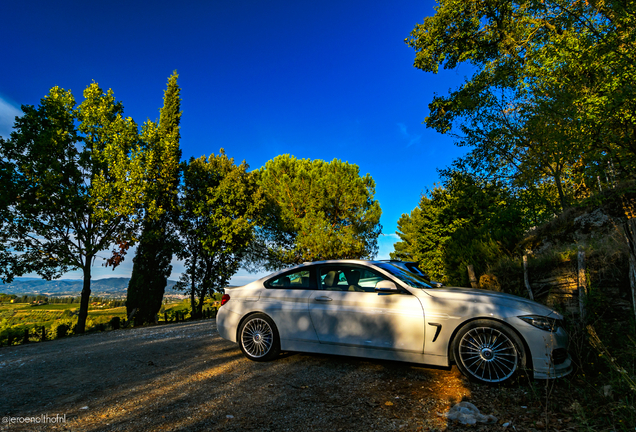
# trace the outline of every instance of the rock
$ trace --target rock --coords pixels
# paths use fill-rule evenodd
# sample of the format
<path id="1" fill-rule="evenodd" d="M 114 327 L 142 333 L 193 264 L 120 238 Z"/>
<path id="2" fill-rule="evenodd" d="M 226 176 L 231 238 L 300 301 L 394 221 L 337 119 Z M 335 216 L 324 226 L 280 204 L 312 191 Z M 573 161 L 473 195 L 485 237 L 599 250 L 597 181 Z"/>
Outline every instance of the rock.
<path id="1" fill-rule="evenodd" d="M 476 406 L 469 402 L 460 402 L 451 408 L 445 415 L 446 418 L 450 420 L 459 422 L 466 425 L 475 425 L 477 422 L 489 424 L 493 424 L 497 422 L 497 418 L 491 415 L 483 415 Z"/>
<path id="2" fill-rule="evenodd" d="M 613 389 L 611 385 L 606 385 L 602 387 L 603 393 L 603 395 L 607 398 L 611 398 L 613 395 Z"/>
<path id="3" fill-rule="evenodd" d="M 601 209 L 597 209 L 592 212 L 584 214 L 574 219 L 574 223 L 579 225 L 583 230 L 588 229 L 589 231 L 589 226 L 597 228 L 600 228 L 610 223 L 610 219 Z"/>

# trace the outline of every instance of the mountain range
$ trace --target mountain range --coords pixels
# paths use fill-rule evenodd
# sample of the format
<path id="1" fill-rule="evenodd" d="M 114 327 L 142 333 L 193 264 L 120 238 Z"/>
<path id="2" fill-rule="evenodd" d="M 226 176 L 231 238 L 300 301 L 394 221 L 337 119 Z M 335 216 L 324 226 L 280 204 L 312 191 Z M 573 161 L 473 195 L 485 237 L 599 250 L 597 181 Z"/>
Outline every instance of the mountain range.
<path id="1" fill-rule="evenodd" d="M 76 280 L 62 279 L 49 281 L 41 279 L 31 278 L 16 278 L 13 282 L 6 284 L 0 283 L 0 293 L 6 294 L 60 296 L 79 296 L 82 290 L 83 280 Z M 98 297 L 125 297 L 130 278 L 105 278 L 91 281 L 91 296 Z M 168 280 L 167 286 L 165 291 L 167 296 L 174 293 L 175 296 L 183 293 L 171 289 L 176 283 L 176 281 Z"/>

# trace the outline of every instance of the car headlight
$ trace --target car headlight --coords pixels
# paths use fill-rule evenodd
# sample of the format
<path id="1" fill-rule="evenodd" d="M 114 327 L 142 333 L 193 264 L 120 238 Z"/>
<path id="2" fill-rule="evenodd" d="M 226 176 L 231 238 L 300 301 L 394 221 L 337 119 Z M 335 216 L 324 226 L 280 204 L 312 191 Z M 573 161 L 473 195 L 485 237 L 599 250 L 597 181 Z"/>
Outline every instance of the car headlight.
<path id="1" fill-rule="evenodd" d="M 543 316 L 533 315 L 526 316 L 517 317 L 529 324 L 542 330 L 552 332 L 556 332 L 561 325 L 561 320 L 547 317 Z"/>

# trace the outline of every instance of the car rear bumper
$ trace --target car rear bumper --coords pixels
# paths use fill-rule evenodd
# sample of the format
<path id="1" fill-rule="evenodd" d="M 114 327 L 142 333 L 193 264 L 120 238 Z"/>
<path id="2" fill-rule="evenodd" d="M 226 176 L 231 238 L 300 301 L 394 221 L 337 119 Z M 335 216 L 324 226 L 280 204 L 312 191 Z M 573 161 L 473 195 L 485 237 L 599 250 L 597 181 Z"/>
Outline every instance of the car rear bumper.
<path id="1" fill-rule="evenodd" d="M 228 307 L 221 307 L 217 313 L 216 320 L 217 330 L 222 338 L 230 341 L 236 343 L 237 330 L 240 320 L 240 315 L 231 311 Z"/>

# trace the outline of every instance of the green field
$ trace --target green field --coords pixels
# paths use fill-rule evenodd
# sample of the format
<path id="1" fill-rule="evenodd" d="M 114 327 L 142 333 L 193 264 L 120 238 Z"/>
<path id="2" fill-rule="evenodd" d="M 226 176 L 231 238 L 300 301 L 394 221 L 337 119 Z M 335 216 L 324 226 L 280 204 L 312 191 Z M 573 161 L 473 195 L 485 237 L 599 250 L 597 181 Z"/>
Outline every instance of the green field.
<path id="1" fill-rule="evenodd" d="M 74 309 L 79 308 L 79 303 L 59 303 L 55 304 L 50 304 L 38 306 L 31 306 L 27 304 L 25 305 L 28 307 L 35 310 L 35 309 L 52 310 L 61 310 Z"/>

